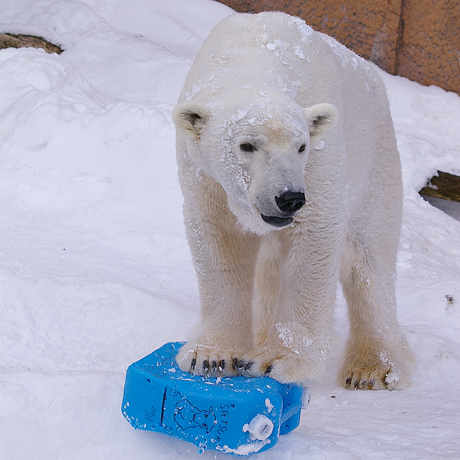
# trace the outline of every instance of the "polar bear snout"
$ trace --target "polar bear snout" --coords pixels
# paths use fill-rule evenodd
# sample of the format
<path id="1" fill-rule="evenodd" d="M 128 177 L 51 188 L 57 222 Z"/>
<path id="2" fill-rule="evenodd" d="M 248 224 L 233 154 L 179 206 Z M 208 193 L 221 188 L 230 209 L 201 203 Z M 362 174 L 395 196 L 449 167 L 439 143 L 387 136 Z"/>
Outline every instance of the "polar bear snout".
<path id="1" fill-rule="evenodd" d="M 275 198 L 276 203 L 281 211 L 286 213 L 293 214 L 300 210 L 306 202 L 304 192 L 298 192 L 286 191 L 280 196 Z"/>
<path id="2" fill-rule="evenodd" d="M 261 213 L 261 216 L 264 222 L 275 227 L 284 227 L 291 224 L 293 221 L 294 215 L 303 207 L 306 202 L 304 192 L 295 192 L 287 190 L 279 196 L 275 197 L 275 202 L 282 214 L 277 216 L 272 215 L 268 216 Z"/>

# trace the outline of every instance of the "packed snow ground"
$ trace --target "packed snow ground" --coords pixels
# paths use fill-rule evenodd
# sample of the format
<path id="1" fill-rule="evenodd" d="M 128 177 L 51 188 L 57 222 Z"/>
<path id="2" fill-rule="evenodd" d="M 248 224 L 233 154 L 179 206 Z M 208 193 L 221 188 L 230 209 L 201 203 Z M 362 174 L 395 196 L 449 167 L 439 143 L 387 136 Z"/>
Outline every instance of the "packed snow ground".
<path id="1" fill-rule="evenodd" d="M 4 459 L 198 459 L 224 458 L 224 454 L 206 452 L 200 456 L 194 446 L 156 433 L 134 431 L 123 418 L 120 409 L 125 372 L 128 365 L 168 341 L 185 340 L 198 317 L 199 305 L 195 276 L 182 225 L 181 198 L 176 173 L 172 111 L 189 68 L 204 39 L 215 24 L 234 11 L 212 0 L 62 0 L 3 0 L 0 9 L 0 32 L 40 35 L 66 49 L 60 56 L 33 49 L 0 50 L 0 457 Z M 314 385 L 312 401 L 296 431 L 281 438 L 274 448 L 256 457 L 260 459 L 459 459 L 460 447 L 460 223 L 422 199 L 417 192 L 437 170 L 460 173 L 460 96 L 434 87 L 429 88 L 382 73 L 390 97 L 404 175 L 404 219 L 398 264 L 397 298 L 399 319 L 418 360 L 411 389 L 399 392 L 356 392 L 343 389 L 335 381 L 347 328 L 344 301 L 338 291 L 335 346 L 325 375 Z"/>

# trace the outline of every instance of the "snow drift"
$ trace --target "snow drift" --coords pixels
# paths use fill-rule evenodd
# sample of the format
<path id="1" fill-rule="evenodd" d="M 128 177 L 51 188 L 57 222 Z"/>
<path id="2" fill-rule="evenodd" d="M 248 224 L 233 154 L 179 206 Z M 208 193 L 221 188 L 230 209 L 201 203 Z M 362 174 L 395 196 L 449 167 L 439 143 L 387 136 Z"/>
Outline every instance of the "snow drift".
<path id="1" fill-rule="evenodd" d="M 182 200 L 176 175 L 174 135 L 171 113 L 193 59 L 213 25 L 234 11 L 211 0 L 86 0 L 3 0 L 0 18 L 0 31 L 43 36 L 66 50 L 60 55 L 50 55 L 39 49 L 8 49 L 0 51 L 0 309 L 0 450 L 2 458 L 17 459 L 156 459 L 199 458 L 196 448 L 155 433 L 137 432 L 123 419 L 120 409 L 125 372 L 128 365 L 168 341 L 185 340 L 200 312 L 194 272 L 182 225 Z M 460 223 L 424 201 L 417 192 L 437 170 L 460 173 L 460 97 L 435 87 L 427 87 L 382 73 L 389 95 L 403 168 L 405 194 L 403 230 L 398 261 L 397 301 L 399 319 L 418 361 L 411 389 L 400 392 L 350 392 L 336 385 L 336 380 L 347 323 L 339 290 L 337 304 L 335 346 L 325 375 L 313 388 L 312 401 L 296 431 L 281 438 L 275 448 L 257 456 L 261 459 L 455 459 L 459 458 L 460 302 Z M 224 454 L 206 452 L 200 458 L 223 458 Z"/>

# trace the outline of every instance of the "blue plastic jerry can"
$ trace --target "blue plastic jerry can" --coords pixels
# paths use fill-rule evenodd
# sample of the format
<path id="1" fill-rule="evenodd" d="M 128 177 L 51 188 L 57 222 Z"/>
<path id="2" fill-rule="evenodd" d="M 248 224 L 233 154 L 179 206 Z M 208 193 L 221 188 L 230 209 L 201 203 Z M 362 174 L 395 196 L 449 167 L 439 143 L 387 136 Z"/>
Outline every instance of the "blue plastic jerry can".
<path id="1" fill-rule="evenodd" d="M 175 357 L 183 343 L 168 343 L 132 365 L 127 370 L 122 407 L 122 413 L 134 428 L 165 433 L 175 438 L 191 442 L 201 451 L 209 449 L 236 455 L 247 455 L 269 449 L 275 445 L 279 436 L 294 430 L 300 423 L 301 409 L 307 407 L 310 397 L 310 390 L 300 385 L 282 384 L 268 377 L 252 378 L 241 376 L 224 378 L 195 376 L 180 370 L 176 364 Z"/>

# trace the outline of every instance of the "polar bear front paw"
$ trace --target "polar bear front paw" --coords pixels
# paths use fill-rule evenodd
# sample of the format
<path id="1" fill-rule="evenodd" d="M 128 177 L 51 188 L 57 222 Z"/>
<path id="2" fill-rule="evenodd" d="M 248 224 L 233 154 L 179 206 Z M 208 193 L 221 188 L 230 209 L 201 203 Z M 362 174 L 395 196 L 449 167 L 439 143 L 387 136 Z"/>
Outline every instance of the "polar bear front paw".
<path id="1" fill-rule="evenodd" d="M 239 370 L 245 375 L 256 377 L 268 376 L 282 383 L 306 382 L 314 378 L 318 372 L 318 368 L 322 366 L 318 361 L 312 360 L 307 353 L 296 353 L 282 346 L 269 346 L 261 345 L 243 356 L 238 365 Z"/>
<path id="2" fill-rule="evenodd" d="M 198 340 L 191 341 L 183 346 L 180 350 L 176 358 L 176 362 L 182 371 L 191 373 L 195 375 L 202 375 L 212 377 L 229 376 L 233 376 L 239 373 L 238 365 L 245 350 L 240 349 L 230 346 L 219 345 L 207 339 L 202 341 Z"/>
<path id="3" fill-rule="evenodd" d="M 403 389 L 409 386 L 410 382 L 410 371 L 412 366 L 413 358 L 409 349 L 404 340 L 402 338 L 400 348 L 391 350 L 390 347 L 375 347 L 379 351 L 375 351 L 371 346 L 370 350 L 363 347 L 350 347 L 347 351 L 346 360 L 340 375 L 340 383 L 349 389 L 372 390 L 396 390 Z"/>

